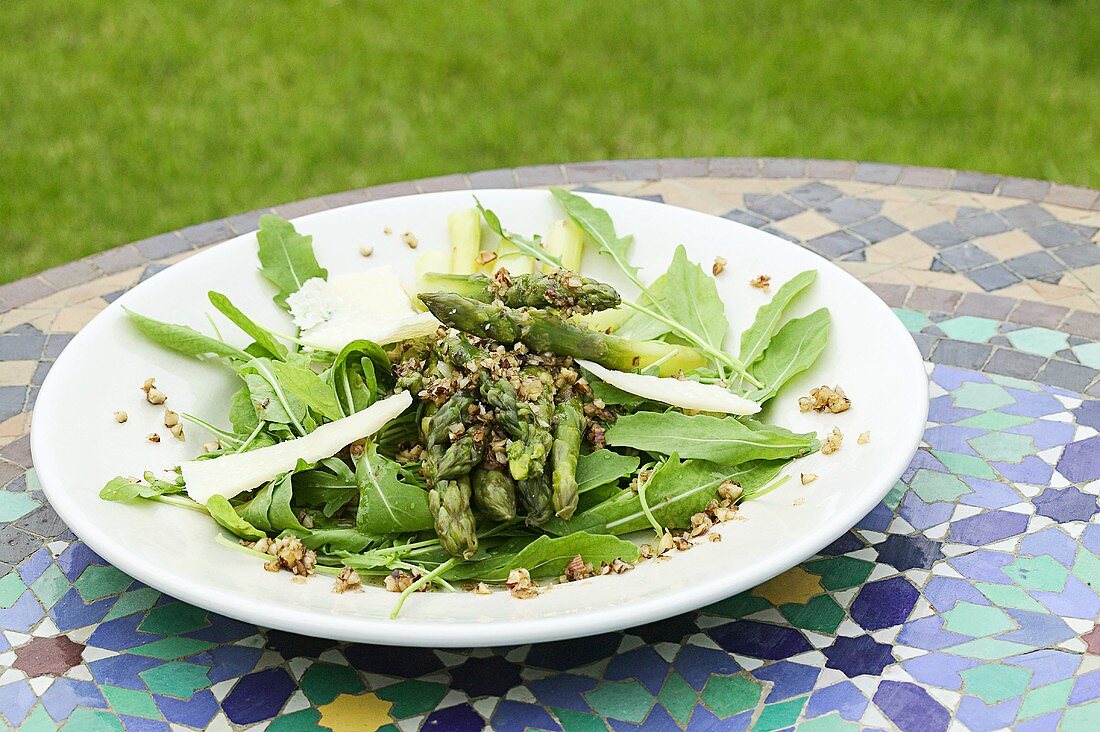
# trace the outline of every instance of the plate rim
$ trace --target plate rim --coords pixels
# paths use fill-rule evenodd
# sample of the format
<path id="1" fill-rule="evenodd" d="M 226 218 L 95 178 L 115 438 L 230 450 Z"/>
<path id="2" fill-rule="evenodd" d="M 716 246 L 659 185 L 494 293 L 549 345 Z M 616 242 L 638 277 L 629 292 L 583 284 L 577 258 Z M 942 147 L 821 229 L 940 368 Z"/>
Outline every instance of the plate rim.
<path id="1" fill-rule="evenodd" d="M 765 561 L 736 573 L 697 579 L 677 593 L 618 606 L 523 620 L 440 623 L 432 621 L 379 619 L 330 615 L 294 608 L 274 608 L 177 576 L 135 554 L 92 521 L 82 521 L 76 505 L 69 503 L 61 480 L 48 461 L 40 464 L 35 455 L 49 455 L 48 435 L 57 432 L 45 409 L 31 421 L 30 442 L 32 464 L 48 501 L 70 530 L 100 557 L 133 578 L 169 596 L 211 611 L 265 628 L 272 628 L 314 637 L 397 646 L 438 647 L 480 647 L 554 641 L 616 631 L 692 611 L 755 586 L 790 569 L 832 543 L 880 503 L 908 467 L 922 440 L 929 407 L 929 384 L 923 356 L 900 320 L 894 317 L 887 321 L 904 339 L 908 355 L 897 359 L 913 371 L 913 384 L 921 384 L 919 418 L 906 428 L 908 433 L 883 469 L 883 485 L 879 490 L 861 492 L 862 499 L 848 503 L 848 510 L 831 514 L 814 533 L 814 540 L 788 545 Z M 72 346 L 91 336 L 92 324 L 123 307 L 136 293 L 159 286 L 158 279 L 167 268 L 134 286 L 85 324 L 59 356 L 41 386 L 35 410 L 51 403 L 57 365 L 75 352 Z M 890 309 L 868 286 L 833 262 L 796 243 L 728 219 L 727 224 L 768 236 L 785 246 L 799 247 L 821 266 L 834 269 L 851 285 L 873 295 L 879 308 Z M 294 224 L 345 209 L 383 207 L 397 200 L 451 196 L 453 191 L 414 194 L 358 203 L 290 219 Z M 535 196 L 549 192 L 539 189 L 488 189 L 462 191 L 471 195 Z M 670 206 L 696 217 L 721 218 L 682 206 L 626 197 L 645 208 Z M 255 235 L 254 230 L 204 248 L 179 264 L 200 259 L 205 253 Z M 597 206 L 601 200 L 623 198 L 612 194 L 583 192 Z"/>

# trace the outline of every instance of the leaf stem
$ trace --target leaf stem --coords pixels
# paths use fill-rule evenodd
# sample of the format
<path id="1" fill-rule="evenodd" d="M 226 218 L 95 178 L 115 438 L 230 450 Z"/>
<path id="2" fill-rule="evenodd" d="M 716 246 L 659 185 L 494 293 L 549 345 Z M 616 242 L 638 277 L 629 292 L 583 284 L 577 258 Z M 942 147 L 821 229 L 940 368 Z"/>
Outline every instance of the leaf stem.
<path id="1" fill-rule="evenodd" d="M 265 423 L 261 420 L 253 431 L 245 441 L 239 445 L 235 451 L 237 453 L 243 452 L 254 440 L 262 429 Z"/>
<path id="2" fill-rule="evenodd" d="M 664 529 L 656 519 L 649 506 L 646 496 L 646 489 L 648 482 L 652 479 L 653 471 L 647 479 L 643 481 L 639 473 L 638 497 L 643 513 L 659 537 L 664 534 Z"/>
<path id="3" fill-rule="evenodd" d="M 238 445 L 242 444 L 240 440 L 234 434 L 216 427 L 209 423 L 188 413 L 183 413 L 179 416 L 185 420 L 202 428 L 217 436 L 219 440 L 223 440 Z"/>
<path id="4" fill-rule="evenodd" d="M 435 569 L 419 578 L 402 592 L 393 610 L 390 615 L 390 619 L 395 619 L 398 615 L 408 597 L 429 582 L 440 576 L 456 565 L 459 561 L 458 558 L 453 557 L 441 564 Z"/>
<path id="5" fill-rule="evenodd" d="M 150 496 L 147 500 L 149 500 L 190 509 L 206 514 L 209 514 L 205 506 L 187 497 L 175 495 L 165 495 Z"/>

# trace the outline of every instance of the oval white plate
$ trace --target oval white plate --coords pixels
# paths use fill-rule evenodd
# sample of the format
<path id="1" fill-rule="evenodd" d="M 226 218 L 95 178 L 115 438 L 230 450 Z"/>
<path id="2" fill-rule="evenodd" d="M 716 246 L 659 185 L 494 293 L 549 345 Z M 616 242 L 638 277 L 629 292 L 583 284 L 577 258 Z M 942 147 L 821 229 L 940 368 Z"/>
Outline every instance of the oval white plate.
<path id="1" fill-rule="evenodd" d="M 208 436 L 189 426 L 186 444 L 171 438 L 161 423 L 163 409 L 145 403 L 139 387 L 151 375 L 169 399 L 167 406 L 224 425 L 235 378 L 226 368 L 177 356 L 145 341 L 128 323 L 122 307 L 210 332 L 209 312 L 228 339 L 243 346 L 246 340 L 208 304 L 207 290 L 220 290 L 255 319 L 285 333 L 291 330 L 288 317 L 271 302 L 272 289 L 257 273 L 255 233 L 242 236 L 191 257 L 132 289 L 88 324 L 57 359 L 38 397 L 31 436 L 34 463 L 51 504 L 73 531 L 102 557 L 135 578 L 180 599 L 243 621 L 315 636 L 396 645 L 456 647 L 549 641 L 629 627 L 691 610 L 749 588 L 784 571 L 824 547 L 870 511 L 898 480 L 919 444 L 927 413 L 927 380 L 922 360 L 909 334 L 882 301 L 851 276 L 816 255 L 772 235 L 713 216 L 642 200 L 594 195 L 588 198 L 611 213 L 619 232 L 636 236 L 631 256 L 648 280 L 665 271 L 675 244 L 684 243 L 691 259 L 708 267 L 719 254 L 729 263 L 717 280 L 731 320 L 731 344 L 769 295 L 747 285 L 750 277 L 767 272 L 777 286 L 799 271 L 816 267 L 819 279 L 796 305 L 798 316 L 826 304 L 834 320 L 828 348 L 814 368 L 788 385 L 764 416 L 792 430 L 826 432 L 837 424 L 847 437 L 842 450 L 829 456 L 814 455 L 789 467 L 791 482 L 741 509 L 744 519 L 721 526 L 722 542 L 705 542 L 664 562 L 645 562 L 631 572 L 558 586 L 536 599 L 518 600 L 501 591 L 485 597 L 466 592 L 414 594 L 397 620 L 387 619 L 397 595 L 373 587 L 362 593 L 333 594 L 328 577 L 294 584 L 287 573 L 265 573 L 259 561 L 215 543 L 216 524 L 198 513 L 166 505 L 131 506 L 101 501 L 97 492 L 110 477 L 169 467 L 197 453 Z M 451 211 L 472 205 L 471 192 L 445 192 L 371 202 L 310 215 L 294 222 L 301 232 L 313 235 L 318 261 L 334 273 L 391 264 L 410 282 L 416 253 L 447 246 L 446 219 Z M 563 215 L 547 191 L 478 191 L 479 198 L 517 232 L 538 233 Z M 840 415 L 800 414 L 796 397 L 821 383 L 841 384 L 853 400 L 852 410 Z M 622 285 L 606 258 L 588 252 L 584 270 Z M 405 230 L 417 235 L 421 247 L 414 253 L 400 241 Z M 366 260 L 356 252 L 361 243 L 374 245 L 374 255 Z M 819 473 L 818 481 L 802 487 L 799 472 Z M 160 445 L 147 442 L 143 436 L 159 429 L 165 436 Z M 115 424 L 111 413 L 121 409 L 130 414 L 127 424 Z M 856 436 L 870 430 L 871 443 L 859 446 Z"/>

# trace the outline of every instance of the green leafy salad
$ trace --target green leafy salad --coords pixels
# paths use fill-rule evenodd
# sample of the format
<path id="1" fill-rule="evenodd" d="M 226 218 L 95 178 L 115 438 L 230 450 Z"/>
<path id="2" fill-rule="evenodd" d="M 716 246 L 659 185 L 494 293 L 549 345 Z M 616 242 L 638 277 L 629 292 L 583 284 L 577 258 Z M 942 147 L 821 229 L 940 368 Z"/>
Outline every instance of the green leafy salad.
<path id="1" fill-rule="evenodd" d="M 206 420 L 163 407 L 172 436 L 185 440 L 183 425 L 211 433 L 203 453 L 161 474 L 113 478 L 100 493 L 103 499 L 133 503 L 156 501 L 203 512 L 224 529 L 217 541 L 262 559 L 267 570 L 332 575 L 340 592 L 375 581 L 400 594 L 393 616 L 413 591 L 435 588 L 487 592 L 502 584 L 518 597 L 537 596 L 551 580 L 568 581 L 629 570 L 641 560 L 721 538 L 712 526 L 733 517 L 738 504 L 776 488 L 787 463 L 822 448 L 815 434 L 799 434 L 758 419 L 759 410 L 795 375 L 811 367 L 826 346 L 831 318 L 824 307 L 800 319 L 787 316 L 792 304 L 815 281 L 816 271 L 806 271 L 779 285 L 732 350 L 727 350 L 729 322 L 716 284 L 723 262 L 707 272 L 677 247 L 667 271 L 646 285 L 629 257 L 632 238 L 616 232 L 609 214 L 579 195 L 551 189 L 564 214 L 544 236 L 519 236 L 480 203 L 449 216 L 450 250 L 420 253 L 412 296 L 388 267 L 332 275 L 318 264 L 310 238 L 276 216 L 263 216 L 257 237 L 260 271 L 294 324 L 261 325 L 236 307 L 225 293 L 209 292 L 209 303 L 252 341 L 241 349 L 220 337 L 127 311 L 134 326 L 158 345 L 232 371 L 240 383 L 222 416 Z M 585 246 L 610 259 L 636 292 L 632 299 L 578 271 Z M 168 397 L 149 379 L 143 388 L 150 404 L 162 405 Z M 405 232 L 404 244 L 415 249 L 416 237 Z"/>

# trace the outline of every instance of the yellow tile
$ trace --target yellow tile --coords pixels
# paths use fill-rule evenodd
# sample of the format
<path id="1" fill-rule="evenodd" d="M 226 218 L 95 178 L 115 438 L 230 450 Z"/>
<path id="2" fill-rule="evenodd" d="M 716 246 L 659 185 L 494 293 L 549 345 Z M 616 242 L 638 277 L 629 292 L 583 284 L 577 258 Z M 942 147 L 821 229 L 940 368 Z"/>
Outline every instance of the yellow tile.
<path id="1" fill-rule="evenodd" d="M 1037 293 L 1042 301 L 1061 304 L 1060 300 L 1076 295 L 1087 294 L 1083 289 L 1067 286 L 1060 284 L 1056 285 L 1034 280 L 1030 280 L 1027 284 Z"/>
<path id="2" fill-rule="evenodd" d="M 586 185 L 599 188 L 606 191 L 622 195 L 629 195 L 635 193 L 641 188 L 648 184 L 646 181 L 606 181 L 602 182 L 587 183 Z"/>
<path id="3" fill-rule="evenodd" d="M 1042 301 L 1041 296 L 1025 282 L 1021 282 L 996 291 L 992 294 L 1005 297 L 1033 301 Z"/>
<path id="4" fill-rule="evenodd" d="M 10 418 L 0 423 L 0 438 L 6 444 L 28 433 L 29 432 L 31 415 L 28 413 L 21 413 Z"/>
<path id="5" fill-rule="evenodd" d="M 53 332 L 74 333 L 78 331 L 108 305 L 105 301 L 99 299 L 90 301 L 83 306 L 65 308 L 58 312 L 51 324 L 49 329 Z"/>
<path id="6" fill-rule="evenodd" d="M 762 179 L 758 178 L 740 179 L 710 178 L 712 179 L 698 179 L 696 184 L 701 188 L 708 190 L 719 196 L 725 196 L 731 194 L 760 193 L 767 193 L 783 191 L 796 187 L 806 181 L 799 179 Z"/>
<path id="7" fill-rule="evenodd" d="M 938 206 L 922 202 L 906 204 L 888 201 L 883 204 L 882 214 L 911 231 L 917 230 L 946 221 L 952 221 L 954 217 L 954 207 Z"/>
<path id="8" fill-rule="evenodd" d="M 901 263 L 914 262 L 918 260 L 929 263 L 934 255 L 936 250 L 910 233 L 906 232 L 882 241 L 868 249 L 889 258 L 893 261 Z"/>
<path id="9" fill-rule="evenodd" d="M 905 269 L 904 273 L 912 283 L 922 286 L 954 290 L 961 292 L 980 292 L 981 288 L 961 274 L 914 269 Z"/>
<path id="10" fill-rule="evenodd" d="M 1092 213 L 1086 209 L 1068 207 L 1055 204 L 1044 203 L 1039 205 L 1045 209 L 1058 219 L 1062 221 L 1075 221 Z"/>
<path id="11" fill-rule="evenodd" d="M 814 210 L 807 210 L 794 216 L 775 223 L 776 228 L 804 241 L 829 233 L 838 231 L 840 227 Z"/>
<path id="12" fill-rule="evenodd" d="M 1073 270 L 1075 277 L 1085 285 L 1090 290 L 1094 292 L 1100 292 L 1100 264 Z"/>
<path id="13" fill-rule="evenodd" d="M 880 186 L 876 188 L 868 191 L 862 195 L 869 198 L 905 205 L 911 204 L 923 199 L 915 194 L 913 189 L 901 188 L 894 186 Z"/>
<path id="14" fill-rule="evenodd" d="M 1086 294 L 1078 294 L 1058 301 L 1060 306 L 1092 312 L 1100 312 L 1100 300 L 1096 295 Z"/>
<path id="15" fill-rule="evenodd" d="M 883 284 L 897 284 L 912 285 L 912 281 L 908 278 L 904 269 L 895 266 L 895 268 L 885 269 L 877 273 L 867 281 Z"/>
<path id="16" fill-rule="evenodd" d="M 939 204 L 945 204 L 957 207 L 981 207 L 981 204 L 974 194 L 969 192 L 952 190 L 942 192 L 930 198 L 929 200 Z"/>
<path id="17" fill-rule="evenodd" d="M 1042 247 L 1029 236 L 1020 230 L 1013 230 L 1003 233 L 978 239 L 974 242 L 988 253 L 1003 261 L 1015 257 L 1042 250 Z"/>
<path id="18" fill-rule="evenodd" d="M 858 279 L 864 281 L 871 278 L 884 270 L 896 267 L 894 263 L 850 262 L 841 261 L 835 263 Z"/>
<path id="19" fill-rule="evenodd" d="M 0 361 L 0 385 L 6 386 L 21 385 L 27 385 L 29 382 L 37 366 L 37 361 L 24 360 L 22 361 Z"/>
<path id="20" fill-rule="evenodd" d="M 663 181 L 659 191 L 667 203 L 714 215 L 723 215 L 735 207 L 724 197 L 717 195 L 702 187 L 693 185 L 694 179 L 688 181 L 672 180 Z"/>
<path id="21" fill-rule="evenodd" d="M 883 200 L 879 194 L 884 188 L 881 184 L 856 181 L 829 181 L 829 183 L 843 192 L 850 196 L 874 198 L 878 200 Z"/>
<path id="22" fill-rule="evenodd" d="M 796 566 L 790 570 L 758 586 L 751 591 L 754 595 L 765 599 L 777 606 L 791 603 L 803 605 L 815 596 L 822 594 L 824 590 L 820 583 L 820 578 L 808 572 L 804 569 Z"/>
<path id="23" fill-rule="evenodd" d="M 368 692 L 358 695 L 342 694 L 330 703 L 319 707 L 320 717 L 319 723 L 335 732 L 357 732 L 374 731 L 392 722 L 389 712 L 392 707 L 392 702 L 380 699 L 373 693 Z"/>

